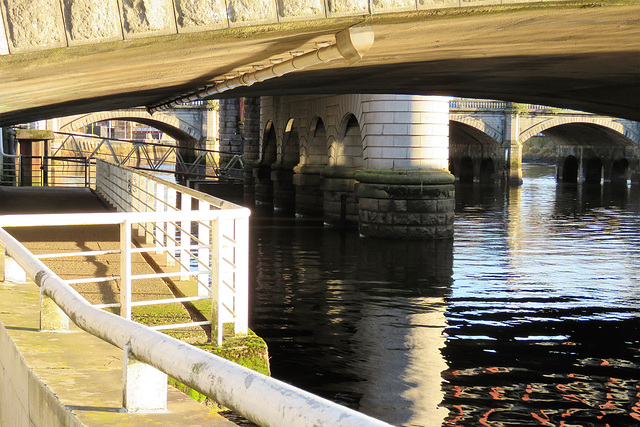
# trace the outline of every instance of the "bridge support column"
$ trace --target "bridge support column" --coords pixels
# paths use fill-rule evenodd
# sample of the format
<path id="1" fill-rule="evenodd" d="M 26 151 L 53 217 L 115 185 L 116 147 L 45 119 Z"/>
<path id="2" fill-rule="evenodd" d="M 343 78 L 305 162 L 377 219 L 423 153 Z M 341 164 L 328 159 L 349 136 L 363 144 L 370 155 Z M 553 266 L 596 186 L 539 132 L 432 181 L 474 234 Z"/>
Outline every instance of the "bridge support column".
<path id="1" fill-rule="evenodd" d="M 359 230 L 363 236 L 406 238 L 447 238 L 453 236 L 454 208 L 454 176 L 448 172 L 449 140 L 449 102 L 448 98 L 398 95 L 372 95 L 364 98 L 363 105 L 364 127 L 364 151 L 365 169 L 355 175 L 359 183 L 356 187 L 356 195 L 359 200 Z"/>
<path id="2" fill-rule="evenodd" d="M 296 192 L 293 180 L 293 167 L 280 163 L 275 163 L 271 169 L 271 179 L 273 183 L 273 207 L 275 211 L 284 212 L 295 212 L 295 206 Z"/>
<path id="3" fill-rule="evenodd" d="M 273 185 L 271 177 L 271 164 L 260 163 L 252 169 L 254 184 L 255 204 L 261 206 L 271 206 L 273 203 Z"/>
<path id="4" fill-rule="evenodd" d="M 342 227 L 358 225 L 358 204 L 355 194 L 355 187 L 358 181 L 355 179 L 356 173 L 361 169 L 337 166 L 332 166 L 324 169 L 322 174 L 324 178 L 323 183 L 323 189 L 324 221 L 328 224 Z"/>
<path id="5" fill-rule="evenodd" d="M 507 157 L 507 179 L 510 184 L 521 185 L 522 183 L 522 146 L 519 142 L 519 115 L 512 106 L 506 113 L 504 131 L 504 143 L 503 147 L 505 148 Z"/>
<path id="6" fill-rule="evenodd" d="M 293 182 L 296 194 L 295 199 L 295 209 L 296 215 L 312 217 L 322 217 L 323 213 L 323 197 L 322 184 L 323 180 L 322 173 L 324 166 L 314 165 L 297 165 L 294 169 Z"/>

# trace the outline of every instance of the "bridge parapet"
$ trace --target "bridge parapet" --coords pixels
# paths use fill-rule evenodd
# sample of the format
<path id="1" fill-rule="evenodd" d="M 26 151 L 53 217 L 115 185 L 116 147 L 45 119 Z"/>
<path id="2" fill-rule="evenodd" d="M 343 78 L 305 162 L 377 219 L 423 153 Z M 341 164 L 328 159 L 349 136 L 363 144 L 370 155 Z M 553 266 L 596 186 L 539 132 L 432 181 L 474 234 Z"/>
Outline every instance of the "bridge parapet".
<path id="1" fill-rule="evenodd" d="M 327 2 L 322 0 L 216 0 L 212 1 L 198 0 L 33 0 L 28 2 L 17 0 L 5 0 L 0 5 L 3 29 L 0 33 L 0 54 L 12 54 L 38 50 L 172 34 L 225 29 L 236 27 L 295 21 L 302 21 L 341 17 L 447 8 L 492 5 L 501 5 L 503 0 L 336 0 Z M 518 0 L 522 3 L 534 0 Z"/>

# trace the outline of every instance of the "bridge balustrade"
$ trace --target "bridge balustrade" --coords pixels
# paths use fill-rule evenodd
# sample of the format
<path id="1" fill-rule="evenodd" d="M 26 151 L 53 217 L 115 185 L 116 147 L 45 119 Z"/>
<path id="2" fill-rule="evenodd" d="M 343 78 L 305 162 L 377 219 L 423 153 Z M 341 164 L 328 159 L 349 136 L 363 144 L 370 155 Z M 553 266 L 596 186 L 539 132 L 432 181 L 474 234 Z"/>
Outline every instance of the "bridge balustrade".
<path id="1" fill-rule="evenodd" d="M 125 363 L 124 408 L 135 411 L 156 411 L 166 409 L 166 398 L 149 402 L 149 395 L 154 393 L 144 383 L 165 384 L 167 374 L 260 425 L 287 425 L 382 426 L 387 424 L 248 369 L 159 332 L 157 328 L 148 327 L 132 321 L 130 309 L 138 303 L 131 300 L 131 281 L 142 277 L 131 276 L 131 257 L 133 253 L 164 252 L 177 267 L 176 272 L 158 273 L 155 277 L 180 276 L 196 276 L 200 289 L 209 289 L 213 304 L 213 326 L 219 343 L 223 323 L 234 322 L 236 332 L 247 332 L 248 209 L 154 177 L 149 174 L 98 160 L 96 190 L 120 212 L 89 214 L 9 215 L 0 217 L 0 246 L 41 289 L 41 330 L 68 328 L 69 318 L 82 329 L 124 350 Z M 58 226 L 71 224 L 85 225 L 120 224 L 120 249 L 112 252 L 120 253 L 120 276 L 107 278 L 89 278 L 85 280 L 121 280 L 120 304 L 92 305 L 69 285 L 75 281 L 63 281 L 38 258 L 73 255 L 65 254 L 34 255 L 3 229 L 9 226 Z M 120 306 L 121 317 L 103 310 L 108 306 Z M 145 244 L 135 244 L 134 231 Z M 82 254 L 100 255 L 97 251 Z M 193 299 L 170 299 L 174 302 Z M 141 372 L 138 365 L 147 367 Z M 157 305 L 165 301 L 152 301 Z"/>

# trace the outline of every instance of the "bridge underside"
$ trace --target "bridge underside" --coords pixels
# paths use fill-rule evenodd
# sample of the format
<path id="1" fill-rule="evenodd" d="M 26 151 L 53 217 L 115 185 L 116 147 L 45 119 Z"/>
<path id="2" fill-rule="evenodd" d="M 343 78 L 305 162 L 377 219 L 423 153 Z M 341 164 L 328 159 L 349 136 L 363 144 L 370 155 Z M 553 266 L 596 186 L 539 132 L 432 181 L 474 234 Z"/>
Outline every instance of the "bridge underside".
<path id="1" fill-rule="evenodd" d="M 517 5 L 415 12 L 331 19 L 165 36 L 0 56 L 0 125 L 22 123 L 45 118 L 151 104 L 200 88 L 220 77 L 253 70 L 253 66 L 269 65 L 271 60 L 291 58 L 291 53 L 314 49 L 322 42 L 330 41 L 339 30 L 364 21 L 373 26 L 376 42 L 361 61 L 350 67 L 345 61 L 337 61 L 225 93 L 224 97 L 300 94 L 381 93 L 430 94 L 497 99 L 571 108 L 640 121 L 640 6 L 636 0 L 614 3 L 589 3 Z"/>

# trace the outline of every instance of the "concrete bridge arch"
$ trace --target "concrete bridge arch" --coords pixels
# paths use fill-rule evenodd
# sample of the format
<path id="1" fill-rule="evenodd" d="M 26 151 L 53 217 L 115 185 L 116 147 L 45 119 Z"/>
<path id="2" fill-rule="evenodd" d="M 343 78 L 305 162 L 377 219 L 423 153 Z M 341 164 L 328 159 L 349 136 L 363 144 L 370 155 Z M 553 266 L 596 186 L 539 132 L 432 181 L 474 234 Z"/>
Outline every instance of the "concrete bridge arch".
<path id="1" fill-rule="evenodd" d="M 193 147 L 197 145 L 203 138 L 202 130 L 174 115 L 158 113 L 152 115 L 143 109 L 129 109 L 125 110 L 118 110 L 93 113 L 61 119 L 60 127 L 60 131 L 67 132 L 72 132 L 93 123 L 110 120 L 120 120 L 131 121 L 148 125 L 157 129 L 177 140 L 180 146 Z"/>

